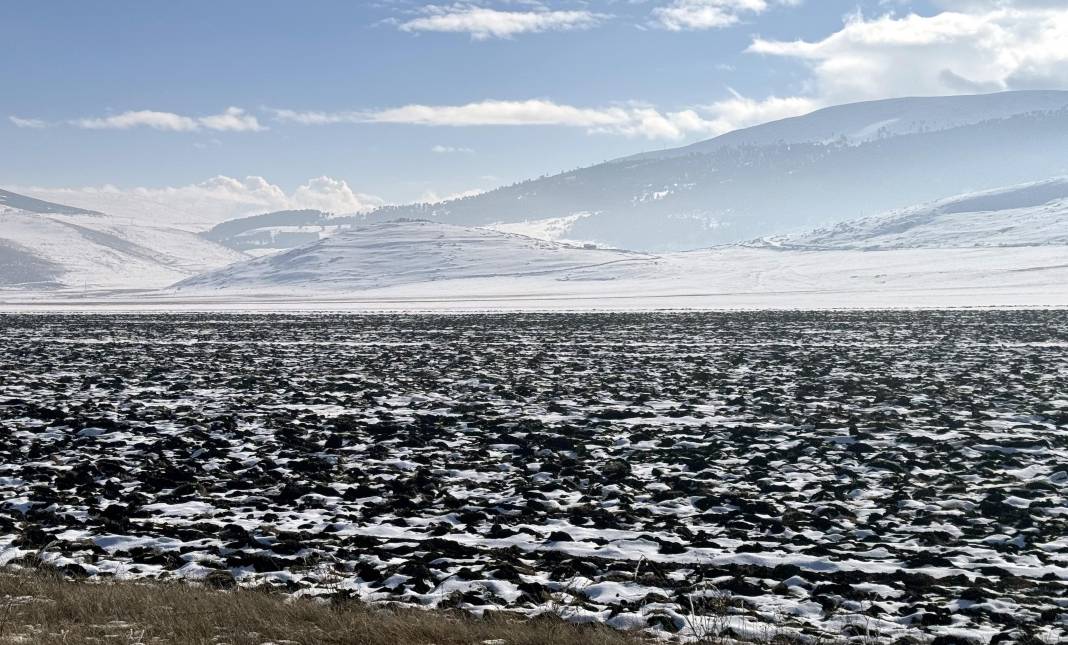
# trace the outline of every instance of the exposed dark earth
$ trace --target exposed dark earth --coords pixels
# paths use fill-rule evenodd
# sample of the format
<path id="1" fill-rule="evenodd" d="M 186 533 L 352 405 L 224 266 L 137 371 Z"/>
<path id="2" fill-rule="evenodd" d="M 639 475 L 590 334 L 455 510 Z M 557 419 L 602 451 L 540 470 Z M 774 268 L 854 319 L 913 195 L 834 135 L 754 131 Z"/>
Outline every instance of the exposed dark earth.
<path id="1" fill-rule="evenodd" d="M 1059 643 L 1068 637 L 1068 313 L 1024 311 L 443 316 L 9 315 L 0 317 L 0 564 L 54 567 L 71 576 L 191 578 L 219 587 L 270 584 L 295 593 L 484 611 L 554 612 L 574 621 L 599 620 L 620 628 L 652 628 L 691 637 L 721 632 L 749 638 L 774 633 L 815 643 L 826 634 L 866 642 Z"/>

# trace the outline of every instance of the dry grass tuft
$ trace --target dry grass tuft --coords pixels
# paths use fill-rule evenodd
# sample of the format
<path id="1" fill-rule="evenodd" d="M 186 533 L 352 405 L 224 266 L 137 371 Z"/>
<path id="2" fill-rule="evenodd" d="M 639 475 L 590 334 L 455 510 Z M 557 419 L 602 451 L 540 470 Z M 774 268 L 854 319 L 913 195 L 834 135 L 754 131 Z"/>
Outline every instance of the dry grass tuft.
<path id="1" fill-rule="evenodd" d="M 504 645 L 639 645 L 643 639 L 602 627 L 572 625 L 553 617 L 522 620 L 516 616 L 496 615 L 481 619 L 459 612 L 380 608 L 354 602 L 333 605 L 265 590 L 214 591 L 197 585 L 177 583 L 73 581 L 45 573 L 4 572 L 0 574 L 0 645 L 67 645 L 94 644 L 139 645 L 479 645 L 489 642 Z"/>

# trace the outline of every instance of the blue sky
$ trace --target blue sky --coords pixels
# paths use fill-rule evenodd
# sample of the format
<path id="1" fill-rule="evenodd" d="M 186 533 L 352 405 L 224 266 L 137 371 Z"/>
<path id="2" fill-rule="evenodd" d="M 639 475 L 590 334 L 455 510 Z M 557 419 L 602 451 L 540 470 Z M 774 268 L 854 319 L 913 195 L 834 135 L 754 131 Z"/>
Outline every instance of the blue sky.
<path id="1" fill-rule="evenodd" d="M 431 199 L 494 186 L 650 149 L 681 145 L 731 129 L 847 101 L 905 94 L 941 94 L 1066 85 L 1067 3 L 1038 0 L 933 0 L 920 2 L 813 0 L 496 0 L 432 3 L 413 0 L 347 1 L 44 1 L 7 4 L 0 50 L 0 185 L 70 187 L 113 185 L 120 188 L 192 186 L 214 177 L 260 177 L 290 196 L 301 187 L 350 189 L 339 206 Z M 334 178 L 311 186 L 309 178 Z"/>

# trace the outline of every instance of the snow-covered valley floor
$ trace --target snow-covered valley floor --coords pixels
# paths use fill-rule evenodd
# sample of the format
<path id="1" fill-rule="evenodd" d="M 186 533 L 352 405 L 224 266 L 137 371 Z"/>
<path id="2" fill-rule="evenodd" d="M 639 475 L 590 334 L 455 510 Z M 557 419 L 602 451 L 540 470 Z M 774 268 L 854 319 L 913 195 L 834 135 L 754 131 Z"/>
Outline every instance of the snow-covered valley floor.
<path id="1" fill-rule="evenodd" d="M 271 584 L 298 593 L 485 611 L 552 612 L 622 628 L 725 629 L 751 638 L 775 629 L 808 634 L 853 634 L 867 642 L 954 637 L 983 643 L 1064 642 L 1068 626 L 1068 319 L 1063 312 L 1020 311 L 450 316 L 6 315 L 0 327 L 0 563 L 45 562 L 75 576 L 234 578 L 243 585 Z"/>
<path id="2" fill-rule="evenodd" d="M 658 256 L 636 254 L 621 261 L 589 261 L 527 274 L 519 273 L 452 278 L 446 269 L 437 277 L 422 275 L 415 281 L 401 281 L 396 273 L 368 273 L 351 282 L 333 279 L 317 280 L 314 273 L 294 282 L 263 281 L 249 286 L 214 288 L 210 286 L 152 291 L 53 291 L 41 293 L 0 290 L 0 310 L 107 310 L 414 311 L 551 311 L 602 310 L 631 311 L 664 310 L 937 308 L 976 307 L 1068 307 L 1068 246 L 990 248 L 862 250 L 800 250 L 736 246 Z M 483 273 L 492 273 L 493 264 L 486 264 Z M 588 251 L 595 256 L 614 252 Z"/>

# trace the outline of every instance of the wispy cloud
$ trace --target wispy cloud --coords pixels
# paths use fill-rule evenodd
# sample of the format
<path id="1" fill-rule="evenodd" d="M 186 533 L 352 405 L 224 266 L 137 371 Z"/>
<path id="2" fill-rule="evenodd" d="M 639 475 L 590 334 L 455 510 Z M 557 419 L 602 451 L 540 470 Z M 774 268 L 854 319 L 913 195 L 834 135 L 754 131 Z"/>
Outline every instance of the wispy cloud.
<path id="1" fill-rule="evenodd" d="M 242 108 L 230 107 L 222 113 L 198 117 L 185 116 L 174 113 L 146 110 L 124 112 L 120 114 L 104 117 L 75 119 L 71 124 L 84 129 L 127 129 L 143 127 L 167 131 L 190 132 L 204 130 L 242 132 L 256 132 L 267 129 L 259 123 L 256 116 L 248 114 Z"/>
<path id="2" fill-rule="evenodd" d="M 169 131 L 195 131 L 200 129 L 200 125 L 196 119 L 173 113 L 148 110 L 124 112 L 120 114 L 103 117 L 89 117 L 77 119 L 70 122 L 74 126 L 85 129 L 119 129 L 123 130 L 141 127 Z"/>
<path id="3" fill-rule="evenodd" d="M 12 115 L 8 117 L 11 123 L 13 123 L 16 127 L 23 128 L 40 129 L 48 126 L 47 122 L 43 120 L 34 118 L 22 118 Z"/>
<path id="4" fill-rule="evenodd" d="M 83 117 L 60 122 L 47 122 L 40 119 L 9 116 L 9 120 L 17 126 L 25 128 L 40 128 L 65 125 L 92 130 L 126 130 L 138 128 L 148 128 L 162 131 L 181 132 L 215 131 L 244 132 L 258 132 L 268 129 L 259 122 L 258 118 L 237 107 L 229 107 L 223 113 L 204 116 L 189 116 L 170 112 L 150 110 L 129 111 L 101 117 Z"/>
<path id="5" fill-rule="evenodd" d="M 773 5 L 798 5 L 803 0 L 674 0 L 668 4 L 654 8 L 652 12 L 653 25 L 672 31 L 704 30 L 728 27 L 741 22 L 746 15 L 753 15 L 765 12 Z"/>
<path id="6" fill-rule="evenodd" d="M 471 154 L 475 153 L 474 149 L 467 147 L 461 147 L 438 145 L 431 147 L 431 151 L 437 154 L 454 154 L 456 153 Z"/>
<path id="7" fill-rule="evenodd" d="M 399 29 L 409 32 L 431 32 L 464 33 L 476 40 L 485 40 L 493 38 L 510 38 L 520 34 L 590 29 L 608 17 L 588 10 L 550 10 L 539 8 L 527 11 L 506 11 L 464 3 L 445 6 L 435 5 L 425 6 L 418 17 L 399 23 Z"/>
<path id="8" fill-rule="evenodd" d="M 666 112 L 647 105 L 630 103 L 621 105 L 597 108 L 572 106 L 543 99 L 518 101 L 488 100 L 460 105 L 429 105 L 415 104 L 374 111 L 304 112 L 289 110 L 274 110 L 275 117 L 281 121 L 309 125 L 357 123 L 401 124 L 446 127 L 497 126 L 557 126 L 583 128 L 592 133 L 612 134 L 653 139 L 680 139 L 692 133 L 717 134 L 717 125 L 705 119 L 694 109 Z"/>

